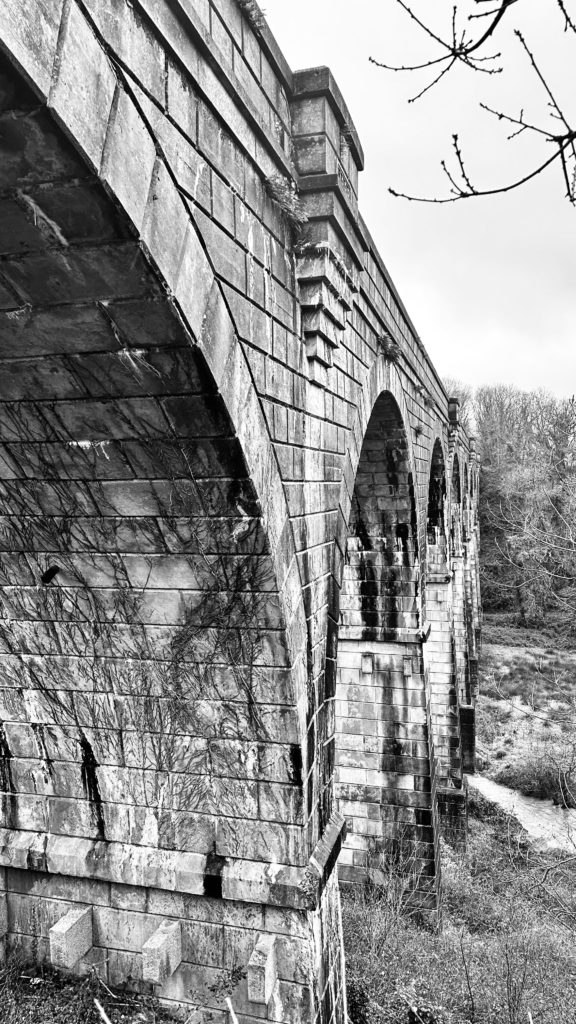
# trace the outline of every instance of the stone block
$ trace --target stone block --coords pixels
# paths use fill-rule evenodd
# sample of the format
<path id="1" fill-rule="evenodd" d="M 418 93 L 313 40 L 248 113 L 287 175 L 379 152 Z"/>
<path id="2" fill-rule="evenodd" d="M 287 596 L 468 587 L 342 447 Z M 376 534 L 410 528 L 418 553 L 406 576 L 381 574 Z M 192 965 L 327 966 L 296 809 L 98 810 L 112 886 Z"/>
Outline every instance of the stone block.
<path id="1" fill-rule="evenodd" d="M 92 907 L 79 907 L 70 911 L 49 929 L 50 961 L 55 968 L 70 969 L 76 965 L 80 959 L 86 955 L 93 944 Z"/>
<path id="2" fill-rule="evenodd" d="M 150 132 L 144 123 L 134 103 L 124 90 L 119 89 L 106 140 L 100 175 L 112 190 L 139 232 L 141 228 L 148 198 L 156 156 L 155 144 Z"/>
<path id="3" fill-rule="evenodd" d="M 49 105 L 71 132 L 94 167 L 99 166 L 117 81 L 111 63 L 87 22 L 76 6 L 72 4 L 66 21 L 58 63 L 58 74 L 49 94 Z"/>
<path id="4" fill-rule="evenodd" d="M 374 657 L 372 653 L 362 654 L 361 669 L 362 674 L 372 674 L 374 670 Z"/>
<path id="5" fill-rule="evenodd" d="M 261 935 L 253 951 L 248 963 L 248 973 L 247 977 L 248 991 L 248 998 L 252 1002 L 268 1005 L 278 978 L 278 971 L 276 949 L 276 935 Z"/>
<path id="6" fill-rule="evenodd" d="M 179 921 L 172 921 L 167 919 L 162 922 L 158 928 L 142 947 L 143 967 L 143 980 L 155 984 L 161 984 L 173 974 L 182 961 L 182 942 L 181 925 Z"/>
<path id="7" fill-rule="evenodd" d="M 0 895 L 0 940 L 8 933 L 8 915 L 7 896 L 5 892 Z"/>
<path id="8" fill-rule="evenodd" d="M 166 282 L 171 291 L 175 288 L 181 252 L 187 225 L 187 216 L 183 202 L 163 163 L 158 163 L 153 176 L 147 208 L 142 227 L 142 237 Z"/>
<path id="9" fill-rule="evenodd" d="M 57 47 L 58 31 L 63 3 L 62 0 L 3 0 L 0 10 L 0 35 L 7 50 L 12 53 L 30 78 L 45 95 L 49 90 L 52 67 Z"/>

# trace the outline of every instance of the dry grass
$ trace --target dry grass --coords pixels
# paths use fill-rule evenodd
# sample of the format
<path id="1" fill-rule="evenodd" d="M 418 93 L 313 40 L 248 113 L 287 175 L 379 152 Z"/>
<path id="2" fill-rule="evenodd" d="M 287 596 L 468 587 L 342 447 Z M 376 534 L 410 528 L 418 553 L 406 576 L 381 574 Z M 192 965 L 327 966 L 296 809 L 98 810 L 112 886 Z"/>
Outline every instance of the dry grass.
<path id="1" fill-rule="evenodd" d="M 573 651 L 560 651 L 538 647 L 526 648 L 492 644 L 484 647 L 480 685 L 481 696 L 477 708 L 477 736 L 478 766 L 489 778 L 518 790 L 524 794 L 552 800 L 556 803 L 576 807 L 576 657 Z"/>
<path id="2" fill-rule="evenodd" d="M 576 957 L 570 912 L 576 909 L 573 867 L 531 852 L 521 827 L 479 797 L 472 801 L 468 855 L 459 858 L 444 848 L 444 931 L 438 936 L 401 912 L 392 913 L 385 894 L 363 891 L 344 897 L 343 908 L 351 1024 L 505 1024 L 527 1024 L 529 1011 L 539 1024 L 567 1024 L 576 1020 Z M 545 891 L 551 878 L 570 910 L 564 913 L 558 901 Z"/>
<path id="3" fill-rule="evenodd" d="M 484 641 L 489 644 L 498 644 L 510 647 L 531 648 L 541 648 L 546 649 L 551 653 L 561 650 L 571 650 L 576 651 L 576 635 L 572 631 L 572 621 L 567 623 L 565 617 L 554 616 L 550 615 L 545 624 L 538 627 L 520 626 L 515 615 L 511 613 L 489 613 L 484 615 L 482 628 Z"/>
<path id="4" fill-rule="evenodd" d="M 24 962 L 16 957 L 10 957 L 6 963 L 0 966 L 0 1024 L 103 1024 L 103 1019 L 96 1006 L 95 999 L 99 1002 L 112 1024 L 166 1024 L 174 1018 L 159 1007 L 153 998 L 140 997 L 123 992 L 114 992 L 105 986 L 94 971 L 82 979 L 67 977 L 46 968 L 27 968 Z"/>

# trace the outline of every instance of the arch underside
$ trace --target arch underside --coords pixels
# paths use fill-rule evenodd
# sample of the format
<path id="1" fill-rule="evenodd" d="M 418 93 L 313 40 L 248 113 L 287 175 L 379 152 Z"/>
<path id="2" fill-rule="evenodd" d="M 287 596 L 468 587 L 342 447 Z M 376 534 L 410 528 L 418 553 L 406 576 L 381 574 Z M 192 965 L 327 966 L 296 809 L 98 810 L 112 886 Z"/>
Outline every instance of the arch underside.
<path id="1" fill-rule="evenodd" d="M 223 891 L 229 869 L 229 896 L 243 892 L 232 880 L 234 862 L 284 865 L 287 873 L 307 860 L 302 831 L 302 756 L 281 601 L 260 508 L 234 428 L 203 357 L 179 321 L 129 225 L 28 88 L 3 58 L 0 63 L 0 371 L 2 411 L 0 426 L 0 703 L 4 825 L 9 829 L 194 855 L 199 891 Z"/>

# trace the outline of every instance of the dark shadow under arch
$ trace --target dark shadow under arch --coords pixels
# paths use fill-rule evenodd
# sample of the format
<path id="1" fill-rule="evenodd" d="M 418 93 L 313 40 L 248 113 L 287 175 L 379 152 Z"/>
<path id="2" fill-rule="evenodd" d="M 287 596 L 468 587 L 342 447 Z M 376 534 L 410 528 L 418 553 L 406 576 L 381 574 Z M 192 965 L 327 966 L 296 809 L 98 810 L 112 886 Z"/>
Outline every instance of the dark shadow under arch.
<path id="1" fill-rule="evenodd" d="M 437 438 L 433 448 L 429 481 L 427 513 L 427 558 L 429 566 L 439 564 L 444 564 L 446 560 L 446 527 L 445 516 L 447 488 L 446 483 L 445 461 L 441 443 Z"/>
<path id="2" fill-rule="evenodd" d="M 398 630 L 418 628 L 418 601 L 417 560 L 418 552 L 416 507 L 408 441 L 399 407 L 390 392 L 383 392 L 375 403 L 365 436 L 358 466 L 351 508 L 341 596 L 341 636 L 371 640 L 394 639 Z"/>

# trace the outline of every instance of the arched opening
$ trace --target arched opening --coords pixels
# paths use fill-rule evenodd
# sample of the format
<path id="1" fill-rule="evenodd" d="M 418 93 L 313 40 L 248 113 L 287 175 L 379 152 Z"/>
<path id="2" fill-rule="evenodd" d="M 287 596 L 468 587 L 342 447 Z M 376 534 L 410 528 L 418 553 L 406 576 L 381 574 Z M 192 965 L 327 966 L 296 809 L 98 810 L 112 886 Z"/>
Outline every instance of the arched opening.
<path id="1" fill-rule="evenodd" d="M 469 527 L 470 503 L 470 490 L 468 466 L 467 463 L 464 463 L 463 488 L 463 514 L 462 518 L 463 524 L 463 539 L 466 543 L 468 539 Z"/>
<path id="2" fill-rule="evenodd" d="M 38 100 L 2 58 L 0 70 L 0 136 L 10 143 L 0 165 L 0 442 L 0 677 L 1 681 L 0 774 L 5 849 L 30 847 L 29 864 L 45 874 L 48 895 L 51 875 L 69 879 L 68 897 L 74 901 L 88 876 L 95 904 L 112 881 L 137 886 L 147 908 L 146 887 L 166 892 L 166 915 L 193 920 L 203 896 L 256 903 L 259 921 L 264 903 L 294 907 L 297 872 L 309 857 L 303 810 L 303 754 L 282 603 L 260 505 L 228 408 L 200 350 L 177 316 L 129 223 Z M 18 937 L 27 954 L 39 943 L 35 933 Z M 114 949 L 129 941 L 119 914 Z M 239 982 L 237 1006 L 247 999 L 245 971 Z M 256 939 L 242 935 L 246 964 Z"/>
<path id="3" fill-rule="evenodd" d="M 340 856 L 339 871 L 342 882 L 382 881 L 391 864 L 399 871 L 407 873 L 419 890 L 424 904 L 434 905 L 435 855 L 433 841 L 433 806 L 429 726 L 419 624 L 419 579 L 416 507 L 410 449 L 400 409 L 393 395 L 385 390 L 376 401 L 364 437 L 353 490 L 342 584 L 337 667 L 336 789 L 339 808 L 349 823 L 349 834 Z"/>
<path id="4" fill-rule="evenodd" d="M 418 625 L 418 548 L 414 486 L 406 434 L 399 409 L 392 395 L 386 391 L 376 402 L 364 439 L 354 487 L 349 523 L 340 607 L 340 636 L 377 640 L 395 639 L 399 631 L 416 629 Z"/>
<path id="5" fill-rule="evenodd" d="M 460 465 L 458 456 L 455 452 L 453 459 L 451 482 L 450 525 L 450 544 L 452 554 L 460 553 L 462 541 L 462 493 L 460 471 Z"/>
<path id="6" fill-rule="evenodd" d="M 446 563 L 446 528 L 445 517 L 446 495 L 446 479 L 444 455 L 440 441 L 436 440 L 433 450 L 430 470 L 427 512 L 427 560 L 428 568 L 434 571 L 435 568 L 443 569 Z"/>

